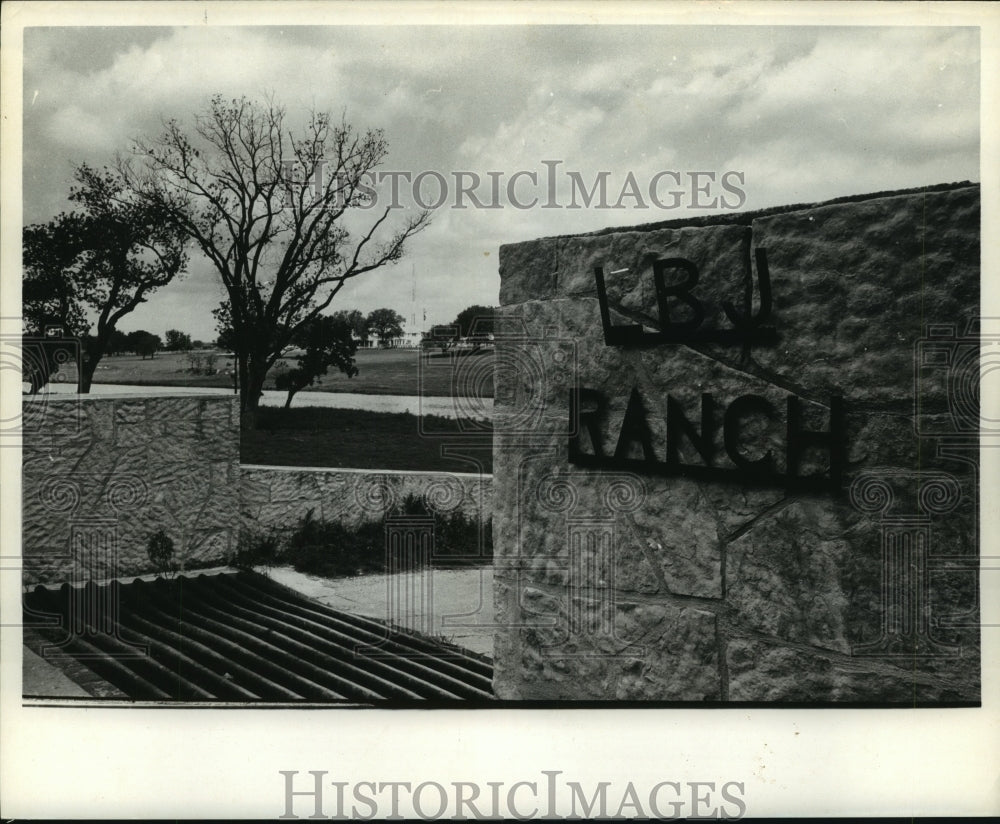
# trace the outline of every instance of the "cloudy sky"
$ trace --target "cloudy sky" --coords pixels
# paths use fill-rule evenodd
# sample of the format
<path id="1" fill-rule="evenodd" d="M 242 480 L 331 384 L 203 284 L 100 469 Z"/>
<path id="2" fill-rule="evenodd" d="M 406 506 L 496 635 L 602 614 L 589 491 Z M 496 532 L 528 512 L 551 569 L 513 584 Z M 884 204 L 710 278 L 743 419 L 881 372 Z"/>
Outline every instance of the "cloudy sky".
<path id="1" fill-rule="evenodd" d="M 439 172 L 451 188 L 430 227 L 412 241 L 405 262 L 361 278 L 338 296 L 338 308 L 393 307 L 405 315 L 409 326 L 449 322 L 465 305 L 498 301 L 497 250 L 504 242 L 723 211 L 727 206 L 748 209 L 948 181 L 979 180 L 979 38 L 975 28 L 871 28 L 635 26 L 429 27 L 204 27 L 171 28 L 91 27 L 27 29 L 24 42 L 24 222 L 43 222 L 71 206 L 66 200 L 75 164 L 106 164 L 136 136 L 157 134 L 164 117 L 190 123 L 210 95 L 274 97 L 294 118 L 310 107 L 345 115 L 357 128 L 383 128 L 390 146 L 385 171 Z M 199 339 L 216 337 L 210 311 L 222 297 L 217 277 L 195 254 L 187 275 L 122 322 L 124 330 L 181 328 Z M 500 209 L 455 209 L 455 172 L 475 172 L 483 181 L 479 200 L 490 202 L 490 172 L 500 183 Z M 570 171 L 589 187 L 605 171 L 609 208 L 570 208 Z M 538 187 L 522 175 L 514 194 L 523 203 L 541 197 L 536 208 L 518 209 L 506 199 L 507 182 L 519 170 L 538 174 Z M 556 208 L 542 209 L 549 169 L 556 169 Z M 432 202 L 439 192 L 432 176 L 421 197 Z M 714 173 L 697 179 L 704 193 L 692 193 L 691 172 Z M 648 196 L 654 178 L 659 203 Z"/>

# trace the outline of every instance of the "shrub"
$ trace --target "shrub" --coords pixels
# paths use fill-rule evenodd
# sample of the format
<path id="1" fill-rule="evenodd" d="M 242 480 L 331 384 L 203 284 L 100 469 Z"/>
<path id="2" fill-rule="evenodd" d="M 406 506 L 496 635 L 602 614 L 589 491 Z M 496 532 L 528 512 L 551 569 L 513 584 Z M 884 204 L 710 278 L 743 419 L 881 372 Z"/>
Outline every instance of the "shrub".
<path id="1" fill-rule="evenodd" d="M 300 572 L 326 577 L 340 577 L 382 572 L 390 568 L 401 570 L 407 566 L 400 557 L 389 559 L 386 553 L 386 521 L 370 521 L 351 526 L 335 521 L 330 522 L 316 519 L 311 509 L 297 524 L 283 542 L 275 532 L 263 534 L 241 533 L 236 553 L 232 558 L 233 565 L 242 568 L 287 564 Z M 479 519 L 457 512 L 433 514 L 435 537 L 431 562 L 434 567 L 450 568 L 488 563 L 492 556 L 492 536 L 489 520 L 481 524 Z M 394 515 L 430 517 L 431 513 L 420 496 L 408 495 L 394 510 Z M 483 547 L 479 549 L 481 531 Z"/>
<path id="2" fill-rule="evenodd" d="M 372 521 L 349 527 L 341 523 L 316 520 L 311 509 L 289 536 L 283 550 L 277 554 L 279 560 L 292 566 L 298 571 L 328 577 L 383 572 L 390 566 L 386 553 L 385 521 Z M 489 521 L 483 524 L 483 548 L 478 552 L 480 537 L 480 521 L 459 511 L 434 515 L 435 541 L 431 560 L 433 565 L 446 568 L 480 564 L 492 558 L 492 537 Z M 394 515 L 427 516 L 431 514 L 420 496 L 408 495 L 396 509 Z M 405 566 L 400 558 L 391 558 L 392 569 L 401 570 Z"/>
<path id="3" fill-rule="evenodd" d="M 207 353 L 188 352 L 186 356 L 188 363 L 187 372 L 197 375 L 214 375 L 217 371 L 216 363 L 217 355 L 211 352 Z"/>
<path id="4" fill-rule="evenodd" d="M 310 510 L 289 537 L 282 559 L 293 566 L 297 571 L 332 577 L 339 575 L 352 575 L 384 570 L 384 525 L 380 522 L 365 522 L 353 528 L 349 528 L 338 522 L 317 521 Z"/>
<path id="5" fill-rule="evenodd" d="M 480 536 L 481 520 L 469 516 L 458 510 L 443 518 L 439 517 L 436 523 L 436 544 L 435 548 L 436 566 L 456 566 L 475 565 L 492 558 L 492 529 L 489 521 L 482 525 L 482 540 Z"/>
<path id="6" fill-rule="evenodd" d="M 489 522 L 484 523 L 482 545 L 480 549 L 480 519 L 469 516 L 459 510 L 447 513 L 432 513 L 421 496 L 415 496 L 411 492 L 397 509 L 397 514 L 417 516 L 428 516 L 433 514 L 435 534 L 432 561 L 433 565 L 445 567 L 475 565 L 492 558 L 492 532 Z"/>
<path id="7" fill-rule="evenodd" d="M 243 531 L 239 535 L 236 552 L 230 562 L 239 569 L 250 569 L 256 566 L 270 567 L 279 561 L 281 557 L 280 541 L 276 534 L 272 533 L 262 534 Z"/>
<path id="8" fill-rule="evenodd" d="M 161 529 L 147 537 L 147 555 L 155 571 L 160 575 L 175 573 L 179 567 L 173 559 L 174 551 L 174 541 Z"/>

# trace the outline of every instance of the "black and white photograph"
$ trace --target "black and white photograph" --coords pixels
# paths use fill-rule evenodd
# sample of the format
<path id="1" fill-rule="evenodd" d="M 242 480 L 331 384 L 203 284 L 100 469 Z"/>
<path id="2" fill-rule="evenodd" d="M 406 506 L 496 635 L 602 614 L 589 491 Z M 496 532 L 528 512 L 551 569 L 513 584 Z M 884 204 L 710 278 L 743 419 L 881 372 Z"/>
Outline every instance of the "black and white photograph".
<path id="1" fill-rule="evenodd" d="M 5 3 L 0 454 L 2 465 L 4 792 L 16 817 L 133 815 L 159 817 L 647 818 L 998 812 L 996 462 L 1000 328 L 988 227 L 998 208 L 996 101 L 1000 17 L 988 3 L 732 4 L 728 14 L 699 4 L 456 3 Z M 47 797 L 39 760 L 51 753 L 79 782 L 62 800 Z M 848 800 L 818 776 L 865 785 Z M 131 784 L 159 769 L 162 787 Z"/>

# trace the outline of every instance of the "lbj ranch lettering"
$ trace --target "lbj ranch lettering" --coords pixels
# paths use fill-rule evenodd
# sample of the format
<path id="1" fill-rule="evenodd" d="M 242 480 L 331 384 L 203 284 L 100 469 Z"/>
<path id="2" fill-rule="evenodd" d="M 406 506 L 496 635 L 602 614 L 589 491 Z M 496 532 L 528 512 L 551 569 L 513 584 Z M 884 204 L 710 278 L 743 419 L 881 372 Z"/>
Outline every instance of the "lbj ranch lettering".
<path id="1" fill-rule="evenodd" d="M 701 431 L 693 425 L 677 399 L 667 395 L 667 431 L 665 448 L 658 450 L 654 444 L 643 400 L 637 389 L 633 387 L 613 454 L 607 454 L 601 433 L 601 424 L 606 419 L 607 397 L 597 390 L 582 388 L 570 391 L 570 436 L 568 444 L 568 462 L 583 468 L 625 470 L 648 475 L 683 476 L 698 480 L 719 481 L 737 481 L 749 486 L 785 486 L 789 491 L 840 492 L 846 459 L 843 401 L 838 395 L 831 398 L 829 431 L 807 430 L 802 423 L 801 399 L 793 395 L 788 396 L 785 417 L 785 472 L 780 472 L 772 450 L 757 458 L 749 458 L 742 431 L 744 422 L 751 414 L 762 415 L 777 425 L 781 425 L 777 411 L 768 399 L 756 394 L 741 395 L 724 408 L 722 438 L 725 453 L 731 463 L 729 467 L 715 465 L 717 442 L 715 428 L 717 403 L 711 394 L 701 394 Z M 829 468 L 826 474 L 802 474 L 803 457 L 808 448 L 819 448 L 829 453 Z M 680 458 L 680 446 L 684 438 L 693 446 L 701 459 L 702 464 L 684 464 Z M 643 458 L 628 458 L 634 444 L 641 446 Z M 581 437 L 584 432 L 588 437 L 591 451 L 585 452 Z"/>
<path id="2" fill-rule="evenodd" d="M 709 393 L 701 394 L 700 427 L 696 427 L 679 401 L 669 394 L 666 399 L 666 442 L 655 446 L 645 403 L 637 388 L 633 386 L 614 450 L 609 454 L 601 434 L 609 403 L 603 392 L 582 386 L 570 391 L 568 459 L 572 465 L 593 469 L 624 470 L 647 475 L 682 476 L 696 480 L 737 482 L 750 486 L 783 486 L 790 491 L 840 493 L 846 461 L 846 431 L 843 398 L 830 397 L 828 430 L 806 429 L 800 397 L 788 395 L 782 420 L 772 401 L 758 394 L 744 394 L 732 400 L 721 413 L 722 444 L 729 466 L 718 465 L 718 427 L 720 403 Z M 707 312 L 693 290 L 699 279 L 698 266 L 684 258 L 661 259 L 653 263 L 653 277 L 662 331 L 648 332 L 640 325 L 618 326 L 611 324 L 603 267 L 594 270 L 606 346 L 639 346 L 682 343 L 765 344 L 777 341 L 776 329 L 765 324 L 771 314 L 771 289 L 765 249 L 755 250 L 761 306 L 756 314 L 751 314 L 753 283 L 748 246 L 745 247 L 745 314 L 740 314 L 729 300 L 721 303 L 733 329 L 700 330 Z M 744 425 L 750 417 L 767 419 L 771 433 L 784 429 L 784 472 L 771 449 L 758 456 L 745 443 Z M 824 473 L 803 473 L 803 459 L 807 449 L 822 450 L 828 454 L 828 468 Z M 678 299 L 689 307 L 689 317 L 682 321 L 671 320 L 669 298 Z M 702 462 L 695 464 L 681 462 L 681 445 L 686 439 Z M 676 268 L 687 274 L 683 282 L 667 285 L 665 273 Z M 636 445 L 640 448 L 643 458 L 628 457 Z M 589 451 L 584 451 L 583 433 L 589 441 Z"/>
<path id="3" fill-rule="evenodd" d="M 761 248 L 754 250 L 757 266 L 760 307 L 756 314 L 751 314 L 753 293 L 753 274 L 750 264 L 749 244 L 745 242 L 743 260 L 744 272 L 744 302 L 747 314 L 741 314 L 730 301 L 722 301 L 722 307 L 733 329 L 701 330 L 706 314 L 703 302 L 692 291 L 699 281 L 699 270 L 696 264 L 686 258 L 666 258 L 653 262 L 653 278 L 661 331 L 649 332 L 640 325 L 612 325 L 603 267 L 595 267 L 595 279 L 605 343 L 609 346 L 640 346 L 666 343 L 773 344 L 778 340 L 776 330 L 765 322 L 771 317 L 772 295 L 766 251 Z M 671 318 L 670 298 L 688 306 L 690 317 L 679 321 Z M 667 272 L 680 269 L 685 276 L 682 282 L 667 284 Z"/>

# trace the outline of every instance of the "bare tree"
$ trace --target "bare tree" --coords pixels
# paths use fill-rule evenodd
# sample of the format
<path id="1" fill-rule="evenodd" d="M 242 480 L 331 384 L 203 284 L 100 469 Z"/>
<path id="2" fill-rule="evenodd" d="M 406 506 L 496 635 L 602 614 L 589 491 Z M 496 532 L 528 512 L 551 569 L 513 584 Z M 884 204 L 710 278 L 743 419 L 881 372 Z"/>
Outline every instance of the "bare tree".
<path id="1" fill-rule="evenodd" d="M 372 172 L 387 155 L 387 144 L 381 130 L 357 132 L 343 120 L 336 126 L 328 114 L 311 111 L 298 134 L 285 127 L 285 110 L 271 101 L 262 104 L 245 99 L 226 100 L 217 94 L 196 119 L 190 137 L 176 120 L 169 120 L 158 140 L 136 140 L 132 158 L 119 158 L 119 169 L 136 193 L 165 210 L 215 266 L 228 295 L 220 316 L 220 326 L 231 327 L 245 427 L 254 427 L 259 398 L 269 370 L 288 348 L 297 332 L 330 305 L 347 281 L 401 259 L 405 241 L 428 224 L 429 212 L 412 215 L 395 231 L 386 225 L 390 210 L 372 214 L 366 229 L 353 236 L 345 225 L 373 205 Z"/>

